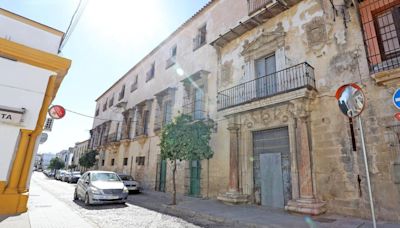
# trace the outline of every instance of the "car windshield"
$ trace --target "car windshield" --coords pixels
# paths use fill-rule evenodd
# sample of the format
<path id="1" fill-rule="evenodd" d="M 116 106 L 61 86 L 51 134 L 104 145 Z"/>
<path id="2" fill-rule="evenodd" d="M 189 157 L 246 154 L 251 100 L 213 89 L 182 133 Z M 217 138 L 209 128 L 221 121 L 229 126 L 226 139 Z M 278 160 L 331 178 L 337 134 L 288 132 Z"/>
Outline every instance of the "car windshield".
<path id="1" fill-rule="evenodd" d="M 71 174 L 76 175 L 80 175 L 80 172 L 74 172 Z"/>
<path id="2" fill-rule="evenodd" d="M 124 181 L 134 181 L 134 180 L 131 176 L 125 175 L 120 175 L 120 178 Z"/>
<path id="3" fill-rule="evenodd" d="M 92 173 L 91 176 L 91 180 L 94 181 L 121 181 L 119 177 L 114 173 Z"/>

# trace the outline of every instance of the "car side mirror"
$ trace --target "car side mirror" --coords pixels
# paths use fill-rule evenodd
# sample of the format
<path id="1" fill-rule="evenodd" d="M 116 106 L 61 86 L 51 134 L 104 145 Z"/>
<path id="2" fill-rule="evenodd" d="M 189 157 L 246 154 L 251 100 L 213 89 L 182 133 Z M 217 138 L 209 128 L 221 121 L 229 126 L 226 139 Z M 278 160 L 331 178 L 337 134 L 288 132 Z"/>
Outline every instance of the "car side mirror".
<path id="1" fill-rule="evenodd" d="M 85 180 L 85 183 L 88 184 L 89 184 L 89 180 Z"/>

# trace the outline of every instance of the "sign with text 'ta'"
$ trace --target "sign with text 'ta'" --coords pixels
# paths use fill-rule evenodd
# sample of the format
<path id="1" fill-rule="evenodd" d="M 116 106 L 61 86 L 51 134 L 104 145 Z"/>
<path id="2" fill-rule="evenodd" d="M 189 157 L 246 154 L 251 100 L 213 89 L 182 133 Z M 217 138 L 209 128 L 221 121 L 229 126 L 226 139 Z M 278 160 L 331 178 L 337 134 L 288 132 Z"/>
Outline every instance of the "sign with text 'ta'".
<path id="1" fill-rule="evenodd" d="M 23 121 L 23 116 L 25 112 L 25 109 L 23 108 L 14 108 L 0 105 L 0 122 L 14 125 L 18 125 L 22 123 Z"/>

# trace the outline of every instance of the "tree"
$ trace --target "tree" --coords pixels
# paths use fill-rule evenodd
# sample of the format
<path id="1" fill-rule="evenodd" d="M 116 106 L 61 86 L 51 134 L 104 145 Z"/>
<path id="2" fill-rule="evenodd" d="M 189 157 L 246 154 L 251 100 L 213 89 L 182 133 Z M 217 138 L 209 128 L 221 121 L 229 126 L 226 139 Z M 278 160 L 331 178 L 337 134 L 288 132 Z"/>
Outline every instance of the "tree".
<path id="1" fill-rule="evenodd" d="M 68 169 L 73 170 L 78 166 L 76 164 L 72 164 L 68 166 Z"/>
<path id="2" fill-rule="evenodd" d="M 214 155 L 209 144 L 211 136 L 212 122 L 193 121 L 190 115 L 179 115 L 170 123 L 163 127 L 161 134 L 160 143 L 161 155 L 162 159 L 169 159 L 173 166 L 172 172 L 173 190 L 173 197 L 172 204 L 176 206 L 176 183 L 175 176 L 176 178 L 177 161 L 188 160 L 198 160 L 209 159 Z"/>
<path id="3" fill-rule="evenodd" d="M 96 156 L 98 153 L 97 151 L 93 150 L 92 150 L 83 154 L 83 155 L 79 160 L 79 165 L 85 168 L 86 169 L 88 169 L 94 166 L 96 161 Z"/>
<path id="4" fill-rule="evenodd" d="M 60 158 L 56 157 L 52 159 L 51 158 L 50 163 L 48 167 L 51 169 L 53 169 L 57 170 L 61 169 L 65 167 L 65 164 Z"/>

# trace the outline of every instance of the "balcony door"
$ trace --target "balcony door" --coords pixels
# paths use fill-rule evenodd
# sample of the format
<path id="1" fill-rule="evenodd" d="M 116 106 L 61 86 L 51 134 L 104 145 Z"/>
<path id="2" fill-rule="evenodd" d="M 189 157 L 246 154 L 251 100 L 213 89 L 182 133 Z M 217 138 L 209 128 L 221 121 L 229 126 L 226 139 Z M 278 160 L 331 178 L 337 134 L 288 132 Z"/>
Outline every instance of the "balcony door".
<path id="1" fill-rule="evenodd" d="M 256 78 L 256 97 L 265 97 L 273 94 L 276 93 L 277 89 L 276 76 L 275 71 L 276 73 L 276 64 L 275 55 L 271 55 L 271 56 L 264 57 L 256 60 Z"/>
<path id="2" fill-rule="evenodd" d="M 194 120 L 200 120 L 204 118 L 203 114 L 204 108 L 203 110 L 204 102 L 204 91 L 203 93 L 204 87 L 200 87 L 196 89 L 195 88 L 194 95 Z"/>

